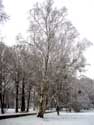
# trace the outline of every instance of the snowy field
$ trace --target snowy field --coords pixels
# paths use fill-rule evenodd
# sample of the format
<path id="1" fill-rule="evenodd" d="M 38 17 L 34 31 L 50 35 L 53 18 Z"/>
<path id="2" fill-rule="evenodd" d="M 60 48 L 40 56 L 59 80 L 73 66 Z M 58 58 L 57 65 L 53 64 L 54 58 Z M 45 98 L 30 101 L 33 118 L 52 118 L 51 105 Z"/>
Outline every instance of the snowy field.
<path id="1" fill-rule="evenodd" d="M 8 114 L 15 114 L 15 109 L 6 109 L 5 111 L 5 115 Z M 38 111 L 36 110 L 35 112 L 33 109 L 29 109 L 30 114 L 31 113 L 34 113 Z M 21 113 L 20 110 L 19 108 L 19 113 Z M 3 115 L 1 113 L 0 111 L 0 115 Z M 1 112 L 1 108 L 0 110 Z"/>
<path id="2" fill-rule="evenodd" d="M 60 117 L 59 115 L 58 117 L 56 113 L 48 113 L 50 114 L 46 114 L 44 118 L 45 119 L 38 118 L 35 116 L 28 116 L 16 118 L 7 119 L 3 120 L 0 120 L 0 125 L 84 125 L 82 124 L 87 125 L 94 125 L 94 113 L 60 113 Z"/>

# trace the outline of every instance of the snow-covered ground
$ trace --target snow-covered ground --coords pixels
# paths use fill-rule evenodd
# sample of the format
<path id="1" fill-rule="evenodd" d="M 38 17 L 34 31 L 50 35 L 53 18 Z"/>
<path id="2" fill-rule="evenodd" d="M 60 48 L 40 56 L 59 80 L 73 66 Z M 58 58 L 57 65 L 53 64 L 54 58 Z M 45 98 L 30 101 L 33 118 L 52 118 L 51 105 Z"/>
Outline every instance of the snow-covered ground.
<path id="1" fill-rule="evenodd" d="M 5 114 L 1 114 L 1 113 L 0 111 L 0 115 L 4 115 L 8 114 L 6 115 L 16 114 L 15 111 L 15 109 L 6 109 L 5 112 Z M 37 111 L 38 110 L 33 111 L 35 110 L 31 109 L 28 111 L 31 113 L 36 113 Z M 21 113 L 19 108 L 19 113 L 17 113 L 17 114 Z M 0 110 L 1 112 L 1 108 Z"/>
<path id="2" fill-rule="evenodd" d="M 14 118 L 2 120 L 0 120 L 0 125 L 94 125 L 94 113 L 60 113 L 60 117 L 59 115 L 58 117 L 56 113 L 48 113 L 50 114 L 45 114 L 45 115 L 44 119 L 38 118 L 35 116 L 27 116 L 18 118 Z"/>

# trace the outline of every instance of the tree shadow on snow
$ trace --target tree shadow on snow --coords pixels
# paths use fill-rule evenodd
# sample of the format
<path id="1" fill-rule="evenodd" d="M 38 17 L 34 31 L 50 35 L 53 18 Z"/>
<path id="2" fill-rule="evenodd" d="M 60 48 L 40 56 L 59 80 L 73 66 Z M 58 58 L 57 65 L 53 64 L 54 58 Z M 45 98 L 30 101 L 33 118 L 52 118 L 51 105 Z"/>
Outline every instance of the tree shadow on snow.
<path id="1" fill-rule="evenodd" d="M 45 116 L 44 121 L 55 121 L 62 120 L 63 119 L 63 115 L 58 115 L 60 116 L 55 115 L 57 116 Z"/>
<path id="2" fill-rule="evenodd" d="M 78 116 L 72 115 L 58 115 L 60 116 L 54 115 L 52 116 L 48 115 L 50 116 L 45 116 L 44 119 L 44 121 L 48 122 L 51 121 L 56 121 L 69 120 L 78 120 L 81 119 L 79 120 L 83 119 L 83 120 L 87 118 L 87 117 Z"/>

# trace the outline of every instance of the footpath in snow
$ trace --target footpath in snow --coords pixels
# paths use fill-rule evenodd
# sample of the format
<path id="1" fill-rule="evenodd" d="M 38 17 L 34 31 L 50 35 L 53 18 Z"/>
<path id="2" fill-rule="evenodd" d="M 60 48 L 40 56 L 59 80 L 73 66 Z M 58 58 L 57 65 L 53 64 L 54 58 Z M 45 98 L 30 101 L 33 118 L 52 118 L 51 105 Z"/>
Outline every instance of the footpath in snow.
<path id="1" fill-rule="evenodd" d="M 44 119 L 38 118 L 35 116 L 27 116 L 18 118 L 14 118 L 2 120 L 0 120 L 0 125 L 84 125 L 82 124 L 87 125 L 94 125 L 94 113 L 90 113 L 92 112 L 88 113 L 61 113 L 60 116 L 56 116 L 58 115 L 55 113 L 45 114 L 45 115 Z"/>

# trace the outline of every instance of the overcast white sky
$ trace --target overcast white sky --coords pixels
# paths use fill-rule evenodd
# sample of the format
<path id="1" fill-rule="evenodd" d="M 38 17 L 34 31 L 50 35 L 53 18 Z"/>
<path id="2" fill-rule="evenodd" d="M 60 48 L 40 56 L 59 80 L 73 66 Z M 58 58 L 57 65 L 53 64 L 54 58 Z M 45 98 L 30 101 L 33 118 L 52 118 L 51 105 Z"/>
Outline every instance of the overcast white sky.
<path id="1" fill-rule="evenodd" d="M 28 28 L 28 19 L 27 21 L 28 14 L 28 10 L 33 7 L 31 6 L 38 1 L 39 2 L 45 1 L 43 0 L 3 0 L 3 3 L 5 7 L 6 12 L 7 12 L 10 17 L 10 20 L 5 24 L 3 24 L 2 29 L 2 33 L 6 38 L 6 44 L 11 45 L 13 45 L 15 42 L 15 36 L 19 33 L 25 34 L 25 33 Z M 61 7 L 64 5 L 68 8 L 69 18 L 72 22 L 75 27 L 76 25 L 76 29 L 77 28 L 81 35 L 81 37 L 85 37 L 90 40 L 90 41 L 94 43 L 94 13 L 93 15 L 94 9 L 94 0 L 54 0 L 56 5 L 56 6 Z M 86 59 L 87 57 L 87 62 L 91 64 L 92 65 L 88 67 L 88 71 L 85 74 L 90 77 L 93 78 L 94 78 L 94 59 L 93 55 L 94 51 L 94 46 L 93 46 L 85 53 Z"/>

